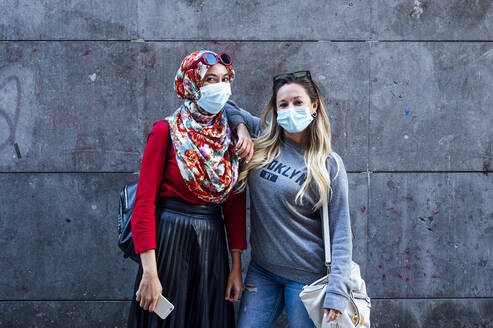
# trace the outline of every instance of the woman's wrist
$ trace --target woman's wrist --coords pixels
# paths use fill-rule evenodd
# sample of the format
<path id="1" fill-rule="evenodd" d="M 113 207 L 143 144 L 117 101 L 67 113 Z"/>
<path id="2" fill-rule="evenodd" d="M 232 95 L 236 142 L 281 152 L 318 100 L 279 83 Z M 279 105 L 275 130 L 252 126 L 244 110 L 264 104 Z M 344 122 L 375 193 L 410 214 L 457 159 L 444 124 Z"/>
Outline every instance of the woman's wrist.
<path id="1" fill-rule="evenodd" d="M 241 271 L 241 253 L 236 251 L 231 253 L 232 257 L 232 270 L 230 271 Z"/>
<path id="2" fill-rule="evenodd" d="M 236 128 L 236 131 L 238 135 L 241 132 L 245 133 L 249 135 L 250 134 L 248 128 L 245 123 L 239 123 Z"/>
<path id="3" fill-rule="evenodd" d="M 143 270 L 143 274 L 148 275 L 157 275 L 157 266 L 155 254 L 155 249 L 150 249 L 140 253 L 141 262 Z"/>
<path id="4" fill-rule="evenodd" d="M 154 278 L 154 277 L 158 277 L 157 271 L 151 270 L 146 270 L 148 271 L 143 271 L 143 277 Z"/>

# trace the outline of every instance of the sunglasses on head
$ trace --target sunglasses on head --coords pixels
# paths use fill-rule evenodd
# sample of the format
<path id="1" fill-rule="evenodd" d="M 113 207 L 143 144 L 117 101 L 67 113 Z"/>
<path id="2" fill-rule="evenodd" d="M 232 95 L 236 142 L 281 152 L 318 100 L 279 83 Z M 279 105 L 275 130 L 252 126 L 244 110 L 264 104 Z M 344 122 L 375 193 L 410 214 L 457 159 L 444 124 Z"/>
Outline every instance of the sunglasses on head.
<path id="1" fill-rule="evenodd" d="M 200 62 L 206 65 L 211 66 L 220 63 L 225 64 L 223 65 L 228 66 L 232 65 L 232 60 L 231 56 L 227 53 L 223 52 L 218 55 L 215 54 L 210 52 L 204 52 L 190 67 L 190 69 L 194 69 L 198 64 Z"/>
<path id="2" fill-rule="evenodd" d="M 307 77 L 311 79 L 311 76 L 310 71 L 296 71 L 298 72 L 286 73 L 280 74 L 273 77 L 273 82 L 277 82 L 277 81 L 289 78 L 300 78 Z"/>

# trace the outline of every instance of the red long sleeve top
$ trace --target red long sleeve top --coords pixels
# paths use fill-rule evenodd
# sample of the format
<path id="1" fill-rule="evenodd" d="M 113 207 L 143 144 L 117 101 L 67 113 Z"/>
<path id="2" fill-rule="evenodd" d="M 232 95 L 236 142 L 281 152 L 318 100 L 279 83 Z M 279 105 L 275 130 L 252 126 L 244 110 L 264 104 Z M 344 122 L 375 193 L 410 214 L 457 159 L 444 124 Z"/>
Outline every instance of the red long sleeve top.
<path id="1" fill-rule="evenodd" d="M 168 159 L 165 166 L 166 155 L 168 146 L 168 125 L 163 121 L 154 122 L 152 131 L 148 134 L 140 171 L 131 223 L 132 237 L 136 254 L 156 247 L 155 201 L 158 194 L 163 197 L 178 197 L 188 202 L 196 204 L 207 204 L 207 202 L 197 198 L 186 186 L 179 169 L 175 154 L 174 147 L 170 148 Z M 223 204 L 223 212 L 230 249 L 246 249 L 246 192 L 236 193 L 232 192 Z M 163 170 L 165 170 L 165 175 L 163 180 Z"/>

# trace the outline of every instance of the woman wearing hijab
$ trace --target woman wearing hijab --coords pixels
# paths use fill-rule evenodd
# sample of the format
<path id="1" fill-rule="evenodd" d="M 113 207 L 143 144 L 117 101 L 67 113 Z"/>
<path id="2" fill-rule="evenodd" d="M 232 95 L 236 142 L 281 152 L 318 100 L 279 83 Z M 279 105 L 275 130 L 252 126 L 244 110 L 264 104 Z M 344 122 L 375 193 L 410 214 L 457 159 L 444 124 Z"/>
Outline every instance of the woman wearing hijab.
<path id="1" fill-rule="evenodd" d="M 190 54 L 183 60 L 175 78 L 174 87 L 176 92 L 184 101 L 183 105 L 165 120 L 155 122 L 148 136 L 141 166 L 132 220 L 132 233 L 136 253 L 140 254 L 141 262 L 135 283 L 136 300 L 132 302 L 127 327 L 189 327 L 218 328 L 235 326 L 233 306 L 232 302 L 238 300 L 242 287 L 240 251 L 246 249 L 245 208 L 245 194 L 233 192 L 239 173 L 239 157 L 235 149 L 235 142 L 222 108 L 231 94 L 230 84 L 234 78 L 231 58 L 226 52 L 219 55 L 210 51 L 202 50 Z M 160 293 L 174 305 L 174 311 L 163 321 L 154 312 Z M 229 269 L 224 230 L 224 224 L 227 230 L 229 247 L 232 257 L 232 270 Z"/>

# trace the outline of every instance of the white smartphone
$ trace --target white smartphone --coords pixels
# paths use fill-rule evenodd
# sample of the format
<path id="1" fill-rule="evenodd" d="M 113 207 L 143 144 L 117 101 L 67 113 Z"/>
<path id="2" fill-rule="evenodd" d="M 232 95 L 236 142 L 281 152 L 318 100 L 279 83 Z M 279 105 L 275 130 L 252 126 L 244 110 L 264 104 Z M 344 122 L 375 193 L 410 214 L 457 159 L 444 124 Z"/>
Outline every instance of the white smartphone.
<path id="1" fill-rule="evenodd" d="M 159 297 L 157 305 L 154 311 L 161 319 L 164 319 L 171 313 L 174 308 L 173 304 L 167 300 L 164 296 L 160 295 L 159 296 Z"/>

